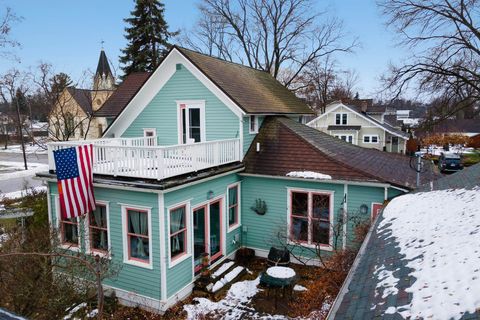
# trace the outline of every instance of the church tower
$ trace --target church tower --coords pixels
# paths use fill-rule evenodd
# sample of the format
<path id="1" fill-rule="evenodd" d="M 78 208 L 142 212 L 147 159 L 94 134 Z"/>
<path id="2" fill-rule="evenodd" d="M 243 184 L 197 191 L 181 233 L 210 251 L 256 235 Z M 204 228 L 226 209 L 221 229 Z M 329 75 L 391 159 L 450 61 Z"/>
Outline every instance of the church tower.
<path id="1" fill-rule="evenodd" d="M 115 90 L 115 79 L 112 73 L 105 53 L 103 48 L 100 53 L 98 64 L 94 78 L 94 85 L 93 90 Z"/>

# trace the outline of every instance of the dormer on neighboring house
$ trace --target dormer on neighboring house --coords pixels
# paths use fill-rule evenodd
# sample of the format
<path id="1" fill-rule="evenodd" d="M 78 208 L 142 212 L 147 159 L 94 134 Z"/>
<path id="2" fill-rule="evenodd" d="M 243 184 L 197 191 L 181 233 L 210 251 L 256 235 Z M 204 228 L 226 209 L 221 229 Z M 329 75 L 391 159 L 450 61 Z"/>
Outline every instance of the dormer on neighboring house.
<path id="1" fill-rule="evenodd" d="M 309 126 L 350 143 L 367 148 L 372 148 L 397 153 L 404 153 L 406 149 L 406 142 L 409 137 L 407 133 L 399 130 L 393 125 L 386 121 L 385 116 L 385 107 L 368 105 L 365 101 L 359 105 L 345 104 L 341 102 L 333 102 L 326 107 L 325 112 L 307 124 Z"/>

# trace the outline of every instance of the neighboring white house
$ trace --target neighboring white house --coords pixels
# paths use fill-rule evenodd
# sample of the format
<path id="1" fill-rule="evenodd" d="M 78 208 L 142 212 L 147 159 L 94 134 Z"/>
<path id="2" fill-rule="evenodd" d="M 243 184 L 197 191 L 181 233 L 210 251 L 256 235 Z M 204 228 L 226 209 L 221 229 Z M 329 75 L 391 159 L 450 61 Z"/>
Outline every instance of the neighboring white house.
<path id="1" fill-rule="evenodd" d="M 405 132 L 399 130 L 385 120 L 384 114 L 376 111 L 371 114 L 368 113 L 366 104 L 361 106 L 347 105 L 341 102 L 333 102 L 327 106 L 325 112 L 308 123 L 307 125 L 321 131 L 353 144 L 367 148 L 373 148 L 390 152 L 399 153 L 404 153 L 406 149 L 406 142 L 410 136 Z"/>

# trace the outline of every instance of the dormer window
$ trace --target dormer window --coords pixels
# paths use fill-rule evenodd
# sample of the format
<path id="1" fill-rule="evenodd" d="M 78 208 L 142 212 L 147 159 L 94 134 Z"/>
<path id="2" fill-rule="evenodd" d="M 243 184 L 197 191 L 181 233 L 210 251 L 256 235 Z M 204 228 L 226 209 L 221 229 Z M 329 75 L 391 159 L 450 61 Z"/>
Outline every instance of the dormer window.
<path id="1" fill-rule="evenodd" d="M 254 134 L 258 133 L 258 117 L 253 115 L 251 115 L 249 119 L 249 132 L 250 134 Z"/>
<path id="2" fill-rule="evenodd" d="M 347 125 L 347 113 L 337 113 L 336 115 L 335 124 L 338 125 Z"/>

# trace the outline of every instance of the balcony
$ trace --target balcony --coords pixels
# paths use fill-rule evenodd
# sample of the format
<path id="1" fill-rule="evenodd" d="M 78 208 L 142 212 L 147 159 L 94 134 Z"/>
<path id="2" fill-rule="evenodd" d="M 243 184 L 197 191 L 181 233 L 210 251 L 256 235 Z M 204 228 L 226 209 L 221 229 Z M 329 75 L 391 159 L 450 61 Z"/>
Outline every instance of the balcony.
<path id="1" fill-rule="evenodd" d="M 49 170 L 55 170 L 55 163 L 52 151 L 79 145 L 93 144 L 93 174 L 152 179 L 160 180 L 226 164 L 241 161 L 240 139 L 219 140 L 197 143 L 167 146 L 157 146 L 158 137 L 127 138 L 118 138 L 61 142 L 53 142 L 48 145 Z"/>

